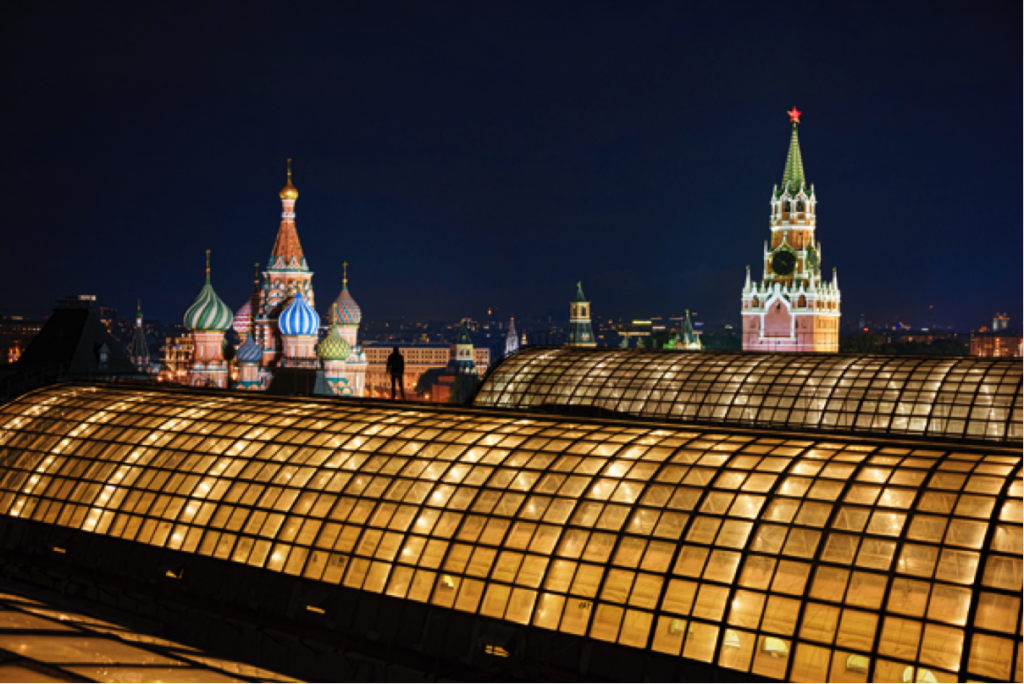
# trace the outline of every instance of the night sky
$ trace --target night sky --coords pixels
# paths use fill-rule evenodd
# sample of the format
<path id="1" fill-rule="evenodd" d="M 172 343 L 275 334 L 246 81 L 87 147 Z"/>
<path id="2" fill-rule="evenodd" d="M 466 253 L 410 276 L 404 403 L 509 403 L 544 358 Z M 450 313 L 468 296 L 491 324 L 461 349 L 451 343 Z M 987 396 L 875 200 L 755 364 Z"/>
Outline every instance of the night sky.
<path id="1" fill-rule="evenodd" d="M 579 279 L 598 316 L 637 317 L 697 311 L 707 324 L 737 323 L 746 264 L 759 273 L 772 187 L 781 180 L 790 133 L 788 108 L 803 110 L 800 136 L 807 178 L 816 185 L 824 271 L 838 267 L 845 319 L 923 325 L 933 304 L 936 323 L 969 331 L 1004 310 L 1018 328 L 1022 309 L 1022 233 L 1017 212 L 1021 9 L 1016 2 L 823 3 L 544 2 L 281 3 L 20 3 L 5 8 L 0 25 L 3 186 L 8 196 L 2 253 L 0 313 L 42 316 L 64 295 L 88 293 L 130 315 L 139 296 L 148 317 L 177 320 L 203 285 L 204 250 L 213 251 L 213 287 L 236 310 L 251 291 L 253 262 L 265 263 L 277 232 L 286 157 L 294 158 L 297 224 L 322 315 L 341 287 L 343 261 L 350 262 L 350 288 L 367 318 L 456 319 L 540 315 L 565 317 Z"/>

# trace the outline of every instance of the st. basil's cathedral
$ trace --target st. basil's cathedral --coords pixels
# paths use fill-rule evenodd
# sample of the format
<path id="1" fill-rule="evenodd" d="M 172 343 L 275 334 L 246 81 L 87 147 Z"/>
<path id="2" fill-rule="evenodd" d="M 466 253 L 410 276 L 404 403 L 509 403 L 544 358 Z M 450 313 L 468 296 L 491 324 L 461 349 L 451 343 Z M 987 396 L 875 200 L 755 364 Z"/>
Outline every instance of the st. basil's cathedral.
<path id="1" fill-rule="evenodd" d="M 184 315 L 184 324 L 191 334 L 194 344 L 192 365 L 188 373 L 188 385 L 258 391 L 267 390 L 276 372 L 282 369 L 304 369 L 318 372 L 318 392 L 342 396 L 362 397 L 365 392 L 367 359 L 357 341 L 361 311 L 348 289 L 347 263 L 341 292 L 328 309 L 328 334 L 318 343 L 320 316 L 316 313 L 312 276 L 300 243 L 295 223 L 295 208 L 298 192 L 292 181 L 289 161 L 287 180 L 279 195 L 282 202 L 282 219 L 261 286 L 257 275 L 252 295 L 234 315 L 212 287 L 208 251 L 205 285 Z M 224 336 L 232 327 L 242 340 L 236 350 Z M 232 380 L 231 362 L 237 372 Z"/>

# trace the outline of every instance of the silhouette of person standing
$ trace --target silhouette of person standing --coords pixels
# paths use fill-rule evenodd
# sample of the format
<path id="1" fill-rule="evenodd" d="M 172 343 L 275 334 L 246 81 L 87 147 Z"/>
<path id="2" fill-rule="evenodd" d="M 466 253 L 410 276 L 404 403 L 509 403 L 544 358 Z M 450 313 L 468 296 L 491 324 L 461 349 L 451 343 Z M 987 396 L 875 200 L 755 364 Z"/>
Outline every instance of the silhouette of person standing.
<path id="1" fill-rule="evenodd" d="M 391 397 L 393 401 L 396 397 L 396 382 L 400 389 L 403 401 L 406 399 L 404 389 L 404 358 L 396 345 L 387 359 L 386 369 L 391 379 Z"/>

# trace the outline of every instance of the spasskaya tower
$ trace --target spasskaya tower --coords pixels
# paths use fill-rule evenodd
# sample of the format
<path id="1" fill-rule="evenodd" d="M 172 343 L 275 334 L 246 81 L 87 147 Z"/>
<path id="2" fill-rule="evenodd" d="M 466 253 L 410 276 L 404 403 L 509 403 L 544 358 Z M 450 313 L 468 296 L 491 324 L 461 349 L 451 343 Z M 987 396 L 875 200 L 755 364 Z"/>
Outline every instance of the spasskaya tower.
<path id="1" fill-rule="evenodd" d="M 794 108 L 790 113 L 792 132 L 782 184 L 774 188 L 771 200 L 771 240 L 764 245 L 762 282 L 752 281 L 749 266 L 742 294 L 743 350 L 779 352 L 837 352 L 840 314 L 840 293 L 834 268 L 831 281 L 825 281 L 821 274 L 821 244 L 816 241 L 816 197 L 814 187 L 806 184 L 798 134 L 801 113 Z"/>

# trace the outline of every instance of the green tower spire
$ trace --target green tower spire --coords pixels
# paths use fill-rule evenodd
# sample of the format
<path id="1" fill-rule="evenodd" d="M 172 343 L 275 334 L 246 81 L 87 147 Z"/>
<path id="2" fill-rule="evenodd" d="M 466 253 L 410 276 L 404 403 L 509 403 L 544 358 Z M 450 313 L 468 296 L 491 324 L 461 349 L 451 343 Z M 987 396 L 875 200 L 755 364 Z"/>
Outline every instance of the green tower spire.
<path id="1" fill-rule="evenodd" d="M 582 290 L 581 280 L 577 284 L 577 292 L 574 302 L 584 303 L 588 302 Z"/>
<path id="2" fill-rule="evenodd" d="M 792 193 L 798 192 L 805 184 L 804 171 L 798 136 L 798 128 L 800 112 L 794 108 L 789 114 L 793 125 L 790 144 L 781 187 L 783 191 L 788 190 Z"/>

